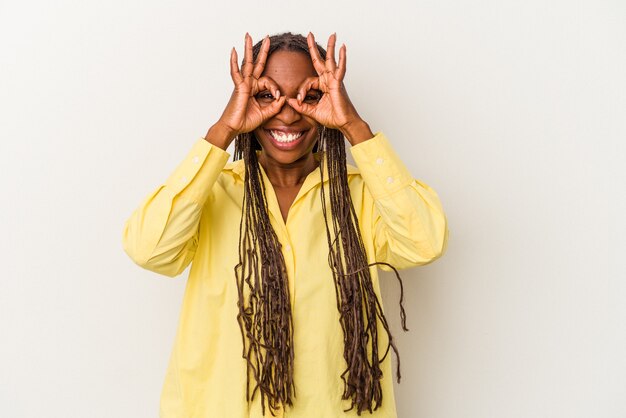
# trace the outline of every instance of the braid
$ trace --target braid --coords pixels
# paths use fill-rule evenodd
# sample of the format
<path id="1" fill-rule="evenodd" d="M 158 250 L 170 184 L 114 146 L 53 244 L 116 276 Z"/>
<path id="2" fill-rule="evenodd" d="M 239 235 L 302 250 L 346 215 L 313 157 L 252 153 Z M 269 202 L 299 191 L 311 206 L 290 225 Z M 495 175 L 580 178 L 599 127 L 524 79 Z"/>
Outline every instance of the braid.
<path id="1" fill-rule="evenodd" d="M 246 164 L 242 219 L 240 225 L 239 262 L 235 269 L 236 273 L 239 298 L 239 313 L 237 317 L 240 327 L 244 344 L 243 356 L 252 370 L 257 383 L 251 395 L 247 384 L 246 393 L 247 400 L 253 398 L 257 389 L 261 391 L 261 399 L 264 413 L 266 395 L 271 409 L 278 409 L 277 402 L 292 405 L 291 392 L 295 392 L 293 384 L 293 327 L 287 273 L 278 238 L 270 223 L 267 211 L 264 184 L 261 177 L 256 151 L 251 147 L 252 135 L 247 134 L 239 139 L 243 146 L 243 157 Z M 244 282 L 249 290 L 249 305 L 245 307 Z M 248 347 L 244 336 L 244 329 L 248 342 Z"/>
<path id="2" fill-rule="evenodd" d="M 326 134 L 321 136 L 322 161 L 327 160 L 329 180 L 328 184 L 331 213 L 332 235 L 329 226 L 324 187 L 323 171 L 320 164 L 320 172 L 322 176 L 322 209 L 326 225 L 329 248 L 329 264 L 333 272 L 340 320 L 344 335 L 344 358 L 348 366 L 341 376 L 344 383 L 343 399 L 352 399 L 352 405 L 346 412 L 356 407 L 359 416 L 365 408 L 371 413 L 382 404 L 382 390 L 380 382 L 382 375 L 380 364 L 386 357 L 391 346 L 398 358 L 397 371 L 398 383 L 401 377 L 399 353 L 394 343 L 380 303 L 373 288 L 369 267 L 378 264 L 385 264 L 393 269 L 400 283 L 401 293 L 400 300 L 402 327 L 406 332 L 406 315 L 402 305 L 403 295 L 402 282 L 396 269 L 386 263 L 376 263 L 368 264 L 366 253 L 348 186 L 345 148 L 343 135 L 339 131 L 325 128 Z M 382 359 L 378 354 L 378 343 L 377 317 L 388 334 L 388 345 Z M 371 364 L 368 358 L 368 340 L 371 353 Z"/>
<path id="3" fill-rule="evenodd" d="M 235 268 L 239 300 L 237 318 L 241 331 L 243 343 L 242 357 L 247 361 L 248 369 L 246 399 L 251 400 L 258 389 L 261 394 L 262 411 L 265 415 L 265 396 L 273 416 L 280 404 L 292 406 L 295 389 L 293 379 L 294 360 L 293 339 L 293 325 L 287 274 L 279 240 L 270 223 L 264 186 L 256 153 L 261 148 L 253 133 L 245 133 L 238 136 L 235 142 L 234 160 L 244 159 L 245 169 L 244 191 L 239 244 L 239 262 Z M 340 376 L 344 383 L 343 399 L 351 399 L 351 406 L 346 412 L 356 407 L 359 416 L 364 410 L 375 411 L 382 403 L 381 371 L 380 364 L 386 357 L 391 346 L 397 357 L 397 381 L 401 379 L 399 353 L 394 343 L 380 302 L 375 294 L 369 268 L 376 264 L 385 264 L 393 269 L 400 283 L 400 302 L 402 327 L 406 331 L 402 281 L 396 269 L 386 263 L 368 263 L 366 253 L 348 186 L 344 137 L 339 131 L 323 127 L 316 147 L 322 150 L 319 168 L 322 176 L 321 200 L 329 248 L 329 264 L 333 273 L 340 321 L 344 336 L 344 358 L 348 367 Z M 306 37 L 286 33 L 270 37 L 269 55 L 278 50 L 296 51 L 309 55 Z M 379 359 L 377 319 L 381 322 L 389 341 L 383 356 Z M 328 167 L 330 218 L 327 213 L 323 168 L 326 160 Z M 261 42 L 252 47 L 255 61 L 260 51 Z M 252 371 L 256 384 L 250 396 L 250 371 Z M 325 58 L 326 52 L 317 44 L 321 57 Z"/>

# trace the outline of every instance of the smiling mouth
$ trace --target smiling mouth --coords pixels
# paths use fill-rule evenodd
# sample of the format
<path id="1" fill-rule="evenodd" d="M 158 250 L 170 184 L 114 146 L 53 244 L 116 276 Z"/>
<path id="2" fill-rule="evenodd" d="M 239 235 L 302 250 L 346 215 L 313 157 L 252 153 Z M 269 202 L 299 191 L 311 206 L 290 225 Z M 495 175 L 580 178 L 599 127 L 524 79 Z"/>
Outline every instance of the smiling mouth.
<path id="1" fill-rule="evenodd" d="M 305 132 L 304 131 L 287 133 L 282 131 L 276 130 L 266 130 L 269 134 L 276 142 L 283 143 L 288 143 L 293 142 L 297 140 L 302 137 Z"/>

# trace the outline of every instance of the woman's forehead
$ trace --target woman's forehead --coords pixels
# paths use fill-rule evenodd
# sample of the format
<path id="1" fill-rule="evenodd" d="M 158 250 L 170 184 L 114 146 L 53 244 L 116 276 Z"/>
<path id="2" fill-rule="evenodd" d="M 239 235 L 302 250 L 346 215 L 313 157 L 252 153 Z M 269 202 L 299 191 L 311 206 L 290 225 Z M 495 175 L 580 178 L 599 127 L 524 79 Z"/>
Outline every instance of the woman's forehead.
<path id="1" fill-rule="evenodd" d="M 302 52 L 279 50 L 270 55 L 267 60 L 263 75 L 272 78 L 281 88 L 281 90 L 290 88 L 295 89 L 307 78 L 317 76 L 310 57 Z"/>

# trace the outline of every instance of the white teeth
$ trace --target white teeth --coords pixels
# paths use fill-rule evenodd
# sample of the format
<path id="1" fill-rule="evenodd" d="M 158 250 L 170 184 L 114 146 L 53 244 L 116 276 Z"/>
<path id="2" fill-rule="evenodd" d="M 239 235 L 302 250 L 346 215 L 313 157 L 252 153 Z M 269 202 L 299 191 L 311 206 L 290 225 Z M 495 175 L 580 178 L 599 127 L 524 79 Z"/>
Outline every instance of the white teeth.
<path id="1" fill-rule="evenodd" d="M 273 130 L 271 130 L 270 133 L 275 140 L 279 142 L 286 143 L 294 141 L 302 136 L 303 132 L 291 133 L 285 133 L 281 131 Z"/>

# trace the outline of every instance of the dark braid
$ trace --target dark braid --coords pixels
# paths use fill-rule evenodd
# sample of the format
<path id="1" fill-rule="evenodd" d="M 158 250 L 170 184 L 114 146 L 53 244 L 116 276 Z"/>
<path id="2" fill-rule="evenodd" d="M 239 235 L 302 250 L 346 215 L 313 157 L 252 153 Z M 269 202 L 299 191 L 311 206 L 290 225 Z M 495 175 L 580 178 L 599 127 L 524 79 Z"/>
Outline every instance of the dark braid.
<path id="1" fill-rule="evenodd" d="M 338 131 L 324 128 L 326 135 L 321 135 L 320 142 L 323 158 L 327 160 L 329 181 L 328 182 L 333 233 L 331 234 L 326 207 L 326 195 L 322 170 L 322 208 L 327 228 L 327 236 L 329 244 L 329 264 L 333 270 L 340 320 L 344 334 L 344 357 L 348 366 L 341 376 L 344 383 L 343 399 L 352 398 L 352 405 L 346 412 L 356 407 L 359 416 L 365 408 L 371 413 L 382 404 L 382 396 L 380 363 L 385 359 L 391 346 L 397 357 L 397 378 L 400 383 L 400 360 L 398 351 L 394 343 L 381 305 L 374 291 L 369 268 L 377 264 L 385 264 L 393 269 L 399 281 L 401 290 L 400 300 L 402 327 L 406 332 L 406 316 L 402 305 L 403 295 L 403 285 L 397 270 L 387 263 L 376 263 L 368 264 L 366 253 L 348 186 L 345 148 L 343 135 Z M 377 317 L 388 334 L 389 343 L 381 359 L 378 354 L 378 342 Z M 367 359 L 369 343 L 371 353 L 371 363 Z M 364 326 L 364 316 L 367 322 Z"/>
<path id="2" fill-rule="evenodd" d="M 376 264 L 385 264 L 393 269 L 400 283 L 400 302 L 402 326 L 406 332 L 406 317 L 403 305 L 403 286 L 397 270 L 387 263 L 368 263 L 366 253 L 348 186 L 344 137 L 339 131 L 323 127 L 320 131 L 318 146 L 321 157 L 319 168 L 322 178 L 321 200 L 329 247 L 329 264 L 333 272 L 340 322 L 344 336 L 344 358 L 348 367 L 341 375 L 344 385 L 343 399 L 351 399 L 352 405 L 346 412 L 356 407 L 358 416 L 366 409 L 371 413 L 382 404 L 381 370 L 380 365 L 387 355 L 391 346 L 397 357 L 397 381 L 401 378 L 399 353 L 394 343 L 380 302 L 375 294 L 369 268 Z M 235 144 L 235 160 L 243 158 L 246 166 L 242 216 L 240 225 L 239 262 L 235 269 L 239 296 L 237 317 L 241 330 L 243 342 L 243 357 L 247 360 L 248 371 L 252 370 L 256 383 L 250 397 L 249 390 L 249 372 L 246 393 L 247 400 L 253 398 L 256 390 L 260 389 L 262 409 L 264 415 L 266 395 L 272 415 L 279 405 L 293 405 L 292 398 L 296 396 L 293 381 L 294 356 L 293 343 L 293 326 L 287 274 L 279 240 L 270 223 L 267 210 L 264 185 L 256 153 L 260 146 L 252 132 L 238 135 Z M 278 50 L 296 51 L 309 55 L 306 37 L 286 33 L 270 37 L 270 54 Z M 389 342 L 383 356 L 379 359 L 377 319 L 387 332 Z M 327 213 L 323 168 L 326 162 L 328 169 L 330 218 Z M 254 60 L 259 54 L 261 42 L 253 47 Z M 321 57 L 325 59 L 326 51 L 318 45 Z"/>
<path id="3" fill-rule="evenodd" d="M 251 135 L 245 135 L 237 139 L 243 151 L 243 157 L 246 164 L 242 219 L 240 225 L 239 263 L 236 268 L 236 273 L 239 297 L 238 304 L 239 308 L 238 321 L 241 329 L 244 346 L 243 355 L 253 372 L 257 384 L 250 396 L 248 383 L 246 393 L 247 399 L 253 398 L 258 387 L 261 393 L 263 413 L 265 395 L 269 397 L 270 409 L 277 409 L 276 401 L 291 405 L 291 394 L 293 387 L 293 326 L 286 268 L 279 241 L 271 225 L 267 211 L 264 184 L 261 177 L 256 152 L 251 145 Z M 245 307 L 244 280 L 249 289 L 248 306 Z M 250 343 L 246 349 L 244 330 Z M 238 159 L 242 155 L 236 153 Z"/>

